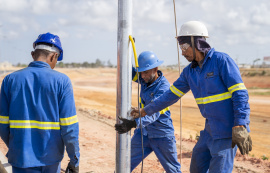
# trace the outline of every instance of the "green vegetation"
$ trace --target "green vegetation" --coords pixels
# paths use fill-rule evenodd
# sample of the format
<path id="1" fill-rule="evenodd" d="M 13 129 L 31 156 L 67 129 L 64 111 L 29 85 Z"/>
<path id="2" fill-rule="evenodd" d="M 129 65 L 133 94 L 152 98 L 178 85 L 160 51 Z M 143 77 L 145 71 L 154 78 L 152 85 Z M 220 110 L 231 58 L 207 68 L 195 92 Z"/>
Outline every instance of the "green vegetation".
<path id="1" fill-rule="evenodd" d="M 106 64 L 105 62 L 100 60 L 101 59 L 96 59 L 96 61 L 91 63 L 87 62 L 79 63 L 71 62 L 73 63 L 66 63 L 63 61 L 57 63 L 56 66 L 56 67 L 61 68 L 81 68 L 79 67 L 86 68 L 94 68 L 107 67 L 111 68 L 115 67 L 110 61 L 109 59 Z M 18 64 L 14 66 L 19 67 L 27 67 L 28 65 L 29 64 L 24 64 L 18 63 Z"/>
<path id="2" fill-rule="evenodd" d="M 57 63 L 56 67 L 63 68 L 80 68 L 78 67 L 87 68 L 96 68 L 105 67 L 109 67 L 111 68 L 115 66 L 109 61 L 111 60 L 109 60 L 106 65 L 105 62 L 102 61 L 98 59 L 95 59 L 97 60 L 93 63 L 85 62 L 81 63 L 77 63 L 71 62 L 73 63 L 67 63 L 61 62 Z"/>
<path id="3" fill-rule="evenodd" d="M 255 95 L 266 96 L 270 96 L 270 91 L 264 92 L 258 92 L 254 91 L 256 92 L 249 92 L 249 95 Z"/>
<path id="4" fill-rule="evenodd" d="M 241 76 L 251 77 L 260 76 L 270 76 L 270 68 L 256 68 L 258 69 L 254 68 L 256 69 L 240 69 Z"/>
<path id="5" fill-rule="evenodd" d="M 195 140 L 198 141 L 200 137 L 200 136 L 197 132 L 196 135 Z"/>
<path id="6" fill-rule="evenodd" d="M 268 160 L 269 158 L 265 156 L 267 155 L 264 155 L 260 158 L 262 158 L 262 160 Z"/>
<path id="7" fill-rule="evenodd" d="M 191 134 L 189 138 L 191 140 L 193 140 L 193 136 Z"/>

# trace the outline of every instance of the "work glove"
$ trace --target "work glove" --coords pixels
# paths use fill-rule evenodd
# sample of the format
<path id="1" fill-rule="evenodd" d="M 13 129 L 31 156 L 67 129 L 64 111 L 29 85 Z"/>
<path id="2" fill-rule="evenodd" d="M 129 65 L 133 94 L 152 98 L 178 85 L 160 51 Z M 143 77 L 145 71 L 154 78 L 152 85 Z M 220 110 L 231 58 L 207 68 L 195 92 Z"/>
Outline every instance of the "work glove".
<path id="1" fill-rule="evenodd" d="M 70 162 L 69 163 L 66 169 L 65 173 L 79 173 L 79 166 L 76 167 L 71 165 Z"/>
<path id="2" fill-rule="evenodd" d="M 120 134 L 126 133 L 127 132 L 131 130 L 131 128 L 136 128 L 137 124 L 136 126 L 136 121 L 134 120 L 130 120 L 123 118 L 119 116 L 119 119 L 123 121 L 121 124 L 115 124 L 115 130 Z"/>
<path id="3" fill-rule="evenodd" d="M 234 148 L 236 144 L 237 145 L 242 155 L 248 154 L 252 149 L 252 141 L 250 136 L 245 127 L 234 127 L 236 128 L 232 128 L 232 148 Z"/>

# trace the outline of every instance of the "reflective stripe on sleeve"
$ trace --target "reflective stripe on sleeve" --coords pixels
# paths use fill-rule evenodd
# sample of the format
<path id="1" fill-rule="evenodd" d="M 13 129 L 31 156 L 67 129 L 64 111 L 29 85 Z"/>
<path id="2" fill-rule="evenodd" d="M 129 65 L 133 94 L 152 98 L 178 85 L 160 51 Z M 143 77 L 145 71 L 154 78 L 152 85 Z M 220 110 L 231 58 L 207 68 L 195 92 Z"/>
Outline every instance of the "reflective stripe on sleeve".
<path id="1" fill-rule="evenodd" d="M 245 83 L 239 83 L 237 84 L 232 86 L 228 88 L 228 89 L 231 94 L 235 91 L 240 90 L 246 90 L 246 88 L 244 84 Z"/>
<path id="2" fill-rule="evenodd" d="M 224 93 L 215 95 L 202 98 L 197 98 L 195 99 L 198 105 L 199 104 L 206 104 L 216 102 L 225 100 L 231 98 L 232 96 L 230 92 L 226 92 Z"/>
<path id="3" fill-rule="evenodd" d="M 176 88 L 176 87 L 172 85 L 170 88 L 170 89 L 173 93 L 179 97 L 181 97 L 185 94 L 183 92 Z"/>
<path id="4" fill-rule="evenodd" d="M 132 80 L 135 81 L 139 78 L 138 77 L 137 72 L 136 74 Z"/>
<path id="5" fill-rule="evenodd" d="M 0 116 L 0 124 L 9 124 L 9 117 L 7 116 Z"/>
<path id="6" fill-rule="evenodd" d="M 59 122 L 43 122 L 32 120 L 12 120 L 8 121 L 10 122 L 10 128 L 34 128 L 44 130 L 60 130 L 60 127 Z"/>
<path id="7" fill-rule="evenodd" d="M 166 108 L 160 111 L 160 114 L 164 114 L 165 112 L 170 110 L 169 107 Z"/>
<path id="8" fill-rule="evenodd" d="M 139 101 L 141 105 L 141 108 L 144 108 L 144 104 L 141 102 L 141 98 L 140 96 Z"/>
<path id="9" fill-rule="evenodd" d="M 74 115 L 74 116 L 67 118 L 60 118 L 60 125 L 62 126 L 66 126 L 74 124 L 78 122 L 78 120 L 77 115 Z"/>

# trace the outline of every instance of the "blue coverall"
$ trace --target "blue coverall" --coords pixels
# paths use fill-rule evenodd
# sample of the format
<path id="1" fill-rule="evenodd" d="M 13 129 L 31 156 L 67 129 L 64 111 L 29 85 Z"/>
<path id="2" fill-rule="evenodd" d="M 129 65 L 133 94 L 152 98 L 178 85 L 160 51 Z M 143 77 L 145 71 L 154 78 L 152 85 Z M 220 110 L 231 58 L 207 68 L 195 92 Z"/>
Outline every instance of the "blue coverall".
<path id="1" fill-rule="evenodd" d="M 144 157 L 145 159 L 153 150 L 166 172 L 171 173 L 179 173 L 181 167 L 177 159 L 177 151 L 175 138 L 174 133 L 174 129 L 170 115 L 169 107 L 163 108 L 163 110 L 151 113 L 142 118 L 143 135 Z M 153 83 L 149 85 L 140 77 L 141 88 L 140 99 L 141 108 L 148 104 L 157 98 L 169 89 L 170 85 L 166 78 L 163 75 L 161 71 L 157 71 L 159 76 Z M 141 136 L 140 127 L 140 121 L 138 117 L 135 121 L 136 121 L 137 127 L 131 140 L 131 172 L 142 160 Z M 137 81 L 138 77 L 136 74 L 134 67 L 132 73 L 133 81 Z"/>
<path id="2" fill-rule="evenodd" d="M 22 172 L 31 168 L 35 169 L 46 170 L 49 172 L 60 172 L 60 163 L 64 156 L 65 146 L 72 165 L 78 166 L 80 157 L 78 140 L 79 128 L 76 112 L 72 86 L 70 80 L 66 75 L 51 69 L 48 63 L 40 61 L 35 61 L 30 63 L 28 67 L 10 74 L 5 77 L 2 83 L 0 98 L 0 136 L 9 149 L 7 154 L 8 162 L 14 167 L 13 171 L 20 170 Z"/>
<path id="3" fill-rule="evenodd" d="M 160 97 L 149 104 L 144 108 L 145 112 L 150 115 L 171 105 L 176 102 L 186 93 L 191 89 L 203 117 L 206 118 L 205 125 L 205 129 L 201 131 L 199 140 L 193 150 L 193 151 L 190 169 L 191 173 L 199 173 L 210 172 L 217 173 L 222 172 L 227 173 L 232 171 L 234 158 L 236 153 L 237 147 L 231 149 L 232 135 L 232 127 L 240 125 L 243 125 L 250 131 L 249 127 L 250 119 L 249 120 L 250 109 L 248 101 L 249 98 L 247 90 L 241 78 L 239 69 L 233 60 L 227 54 L 215 51 L 213 47 L 205 57 L 202 67 L 191 68 L 191 64 L 184 69 L 180 76 L 166 92 Z"/>

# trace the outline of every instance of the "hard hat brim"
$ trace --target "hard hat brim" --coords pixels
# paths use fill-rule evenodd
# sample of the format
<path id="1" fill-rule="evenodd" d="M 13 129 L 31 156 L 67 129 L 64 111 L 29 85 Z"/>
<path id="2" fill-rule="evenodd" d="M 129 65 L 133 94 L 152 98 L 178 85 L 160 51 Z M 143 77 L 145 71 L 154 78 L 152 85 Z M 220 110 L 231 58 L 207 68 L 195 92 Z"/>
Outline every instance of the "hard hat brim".
<path id="1" fill-rule="evenodd" d="M 139 68 L 141 67 L 138 68 L 138 72 L 141 72 L 149 70 L 157 67 L 161 65 L 164 61 L 162 60 L 160 61 L 159 61 L 156 63 L 148 67 L 143 67 Z"/>

